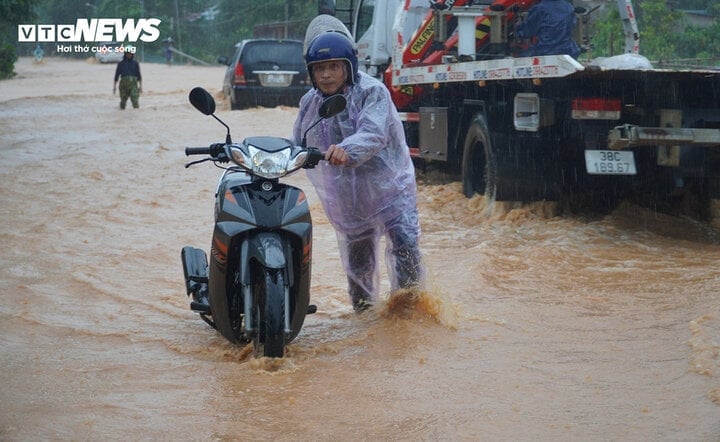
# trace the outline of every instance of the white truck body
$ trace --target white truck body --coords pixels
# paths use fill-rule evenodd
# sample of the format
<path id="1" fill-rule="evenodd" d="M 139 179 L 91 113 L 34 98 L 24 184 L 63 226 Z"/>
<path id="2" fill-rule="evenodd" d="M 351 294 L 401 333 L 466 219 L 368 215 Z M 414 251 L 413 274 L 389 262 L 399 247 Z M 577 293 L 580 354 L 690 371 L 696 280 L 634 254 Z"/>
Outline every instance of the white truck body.
<path id="1" fill-rule="evenodd" d="M 720 198 L 720 70 L 706 69 L 663 70 L 653 68 L 647 60 L 638 54 L 640 38 L 630 0 L 617 0 L 626 37 L 625 54 L 613 58 L 580 62 L 569 56 L 514 57 L 509 54 L 464 54 L 483 38 L 502 49 L 510 30 L 508 10 L 487 5 L 446 8 L 434 12 L 435 28 L 423 21 L 430 11 L 427 0 L 361 0 L 356 4 L 353 27 L 358 45 L 360 65 L 384 80 L 404 121 L 407 141 L 418 166 L 440 165 L 459 171 L 467 197 L 479 192 L 492 199 L 517 201 L 560 200 L 586 193 L 610 200 L 620 193 L 631 191 L 650 195 L 654 200 L 673 203 L 675 194 L 688 193 L 703 199 Z M 438 28 L 449 19 L 458 23 L 452 34 L 457 40 L 439 62 L 403 62 L 403 55 L 410 42 L 437 37 L 441 43 L 450 39 Z M 515 20 L 522 16 L 515 11 Z"/>

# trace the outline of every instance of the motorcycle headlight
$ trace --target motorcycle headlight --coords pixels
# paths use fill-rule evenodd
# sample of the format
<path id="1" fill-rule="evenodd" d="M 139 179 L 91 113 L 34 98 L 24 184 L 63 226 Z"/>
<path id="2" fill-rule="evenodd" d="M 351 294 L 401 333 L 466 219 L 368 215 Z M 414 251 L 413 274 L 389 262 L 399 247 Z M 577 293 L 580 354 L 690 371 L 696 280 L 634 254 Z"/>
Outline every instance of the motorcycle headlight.
<path id="1" fill-rule="evenodd" d="M 249 170 L 255 175 L 269 179 L 273 179 L 281 177 L 303 166 L 306 160 L 307 154 L 305 151 L 299 151 L 290 147 L 274 152 L 267 152 L 252 145 L 247 145 L 247 151 L 239 147 L 231 147 L 231 154 L 234 162 L 244 168 Z"/>
<path id="2" fill-rule="evenodd" d="M 252 161 L 251 165 L 253 173 L 259 176 L 270 179 L 280 177 L 286 174 L 289 154 L 289 149 L 285 149 L 272 153 L 263 151 L 250 146 L 250 152 Z"/>

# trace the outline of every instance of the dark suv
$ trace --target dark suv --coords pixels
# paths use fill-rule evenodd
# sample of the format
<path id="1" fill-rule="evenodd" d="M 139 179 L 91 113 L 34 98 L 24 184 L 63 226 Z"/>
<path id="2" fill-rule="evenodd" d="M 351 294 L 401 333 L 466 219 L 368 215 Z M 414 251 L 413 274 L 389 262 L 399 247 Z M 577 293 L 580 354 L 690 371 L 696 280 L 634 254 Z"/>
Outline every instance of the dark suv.
<path id="1" fill-rule="evenodd" d="M 231 109 L 240 109 L 258 106 L 273 107 L 279 105 L 297 106 L 300 99 L 312 86 L 308 76 L 303 54 L 303 42 L 295 40 L 249 39 L 236 43 L 234 56 L 229 60 L 225 57 L 219 57 L 217 62 L 228 65 L 223 84 L 223 93 L 231 99 Z"/>

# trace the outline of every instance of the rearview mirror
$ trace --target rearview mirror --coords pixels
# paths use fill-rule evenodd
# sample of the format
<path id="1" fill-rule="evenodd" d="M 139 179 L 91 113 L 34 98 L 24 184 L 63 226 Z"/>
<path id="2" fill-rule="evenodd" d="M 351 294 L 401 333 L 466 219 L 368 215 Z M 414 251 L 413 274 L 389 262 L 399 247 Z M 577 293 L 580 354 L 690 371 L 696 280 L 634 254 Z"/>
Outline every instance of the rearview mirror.
<path id="1" fill-rule="evenodd" d="M 337 94 L 325 99 L 318 110 L 318 114 L 320 118 L 329 118 L 336 115 L 345 110 L 347 103 L 346 99 L 343 95 Z"/>
<path id="2" fill-rule="evenodd" d="M 306 139 L 307 133 L 321 121 L 326 118 L 329 118 L 334 116 L 345 110 L 347 103 L 346 99 L 343 95 L 338 94 L 325 98 L 318 111 L 319 119 L 307 128 L 303 136 L 301 144 L 302 147 L 306 147 Z"/>
<path id="3" fill-rule="evenodd" d="M 206 115 L 210 115 L 214 114 L 216 107 L 215 101 L 211 95 L 204 89 L 200 87 L 196 87 L 191 90 L 189 96 L 189 100 L 193 106 L 197 109 L 202 113 Z"/>

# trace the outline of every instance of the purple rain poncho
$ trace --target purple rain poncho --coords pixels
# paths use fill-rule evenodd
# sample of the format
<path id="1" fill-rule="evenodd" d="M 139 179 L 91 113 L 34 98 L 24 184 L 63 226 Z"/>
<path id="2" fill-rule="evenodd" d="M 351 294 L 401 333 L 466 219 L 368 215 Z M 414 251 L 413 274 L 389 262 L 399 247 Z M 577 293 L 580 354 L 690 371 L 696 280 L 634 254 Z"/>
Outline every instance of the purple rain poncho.
<path id="1" fill-rule="evenodd" d="M 402 124 L 385 85 L 364 73 L 359 73 L 354 84 L 346 89 L 347 109 L 336 116 L 322 121 L 307 133 L 307 145 L 326 152 L 332 143 L 344 149 L 350 159 L 347 165 L 332 165 L 324 161 L 306 172 L 318 193 L 326 214 L 336 231 L 342 261 L 348 280 L 348 292 L 355 311 L 361 311 L 378 299 L 379 277 L 377 266 L 379 259 L 378 245 L 383 234 L 388 238 L 386 246 L 386 262 L 392 290 L 423 285 L 424 269 L 418 245 L 420 230 L 416 202 L 417 198 L 414 169 L 405 140 Z M 294 126 L 293 136 L 296 143 L 301 140 L 306 129 L 318 119 L 318 110 L 323 100 L 322 93 L 314 89 L 301 98 L 299 113 Z"/>
<path id="2" fill-rule="evenodd" d="M 402 124 L 388 92 L 383 83 L 359 71 L 356 84 L 348 87 L 344 95 L 347 99 L 347 109 L 338 115 L 322 121 L 307 133 L 307 146 L 316 147 L 325 152 L 332 143 L 344 148 L 349 157 L 349 163 L 344 166 L 335 166 L 323 161 L 315 168 L 307 171 L 308 176 L 318 192 L 326 214 L 338 233 L 356 235 L 391 221 L 399 216 L 416 210 L 416 186 L 414 169 L 405 140 Z M 300 109 L 293 130 L 293 137 L 296 144 L 302 139 L 304 131 L 318 119 L 318 110 L 323 100 L 322 93 L 313 88 L 300 100 Z"/>

